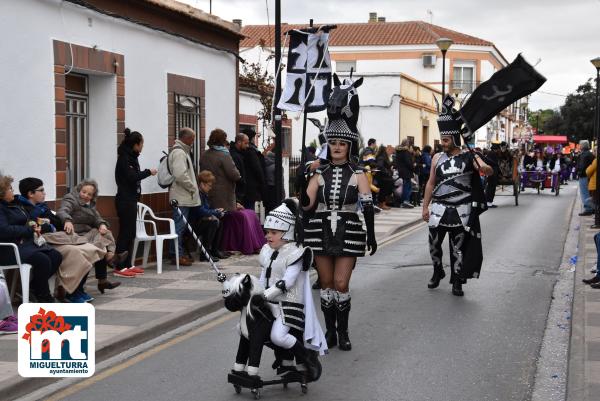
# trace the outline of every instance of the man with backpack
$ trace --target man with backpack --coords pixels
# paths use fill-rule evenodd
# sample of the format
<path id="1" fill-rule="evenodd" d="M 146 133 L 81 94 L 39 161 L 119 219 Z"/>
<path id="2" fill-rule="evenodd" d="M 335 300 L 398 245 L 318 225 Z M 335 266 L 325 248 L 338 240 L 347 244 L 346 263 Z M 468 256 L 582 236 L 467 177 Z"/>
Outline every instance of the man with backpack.
<path id="1" fill-rule="evenodd" d="M 169 201 L 177 200 L 181 212 L 187 219 L 191 209 L 201 205 L 198 186 L 192 160 L 190 156 L 191 151 L 195 138 L 195 132 L 190 128 L 185 127 L 180 130 L 177 139 L 168 156 L 168 163 L 174 180 L 169 188 Z M 174 210 L 175 229 L 179 237 L 178 243 L 179 253 L 179 264 L 183 266 L 191 266 L 193 261 L 183 255 L 183 235 L 186 229 L 186 224 L 178 212 Z M 170 252 L 173 264 L 175 264 L 175 252 L 173 243 L 170 244 Z"/>

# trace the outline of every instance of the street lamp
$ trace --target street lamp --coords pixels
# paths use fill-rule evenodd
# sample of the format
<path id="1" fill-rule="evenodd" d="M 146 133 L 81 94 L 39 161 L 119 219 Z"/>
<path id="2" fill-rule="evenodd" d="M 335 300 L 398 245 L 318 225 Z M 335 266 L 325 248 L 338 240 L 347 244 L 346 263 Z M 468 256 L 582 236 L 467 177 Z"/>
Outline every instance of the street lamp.
<path id="1" fill-rule="evenodd" d="M 442 99 L 444 98 L 445 94 L 445 56 L 447 51 L 453 43 L 452 39 L 446 38 L 439 38 L 436 42 L 436 44 L 441 51 L 442 53 L 443 64 L 442 69 Z"/>
<path id="2" fill-rule="evenodd" d="M 596 83 L 595 110 L 594 127 L 594 137 L 596 141 L 596 151 L 597 167 L 598 165 L 598 158 L 600 155 L 600 107 L 599 103 L 600 93 L 600 57 L 591 60 L 591 62 L 597 70 Z M 593 228 L 600 228 L 600 172 L 596 171 L 596 178 L 595 205 L 595 212 Z"/>

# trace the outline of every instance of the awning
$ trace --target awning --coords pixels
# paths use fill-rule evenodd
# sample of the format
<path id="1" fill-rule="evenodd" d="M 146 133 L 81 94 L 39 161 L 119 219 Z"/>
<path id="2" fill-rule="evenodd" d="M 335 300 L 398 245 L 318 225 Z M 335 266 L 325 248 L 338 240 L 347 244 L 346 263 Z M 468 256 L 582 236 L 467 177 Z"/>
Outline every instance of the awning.
<path id="1" fill-rule="evenodd" d="M 566 136 L 544 135 L 534 135 L 532 140 L 536 143 L 545 143 L 558 144 L 567 143 L 568 141 Z"/>

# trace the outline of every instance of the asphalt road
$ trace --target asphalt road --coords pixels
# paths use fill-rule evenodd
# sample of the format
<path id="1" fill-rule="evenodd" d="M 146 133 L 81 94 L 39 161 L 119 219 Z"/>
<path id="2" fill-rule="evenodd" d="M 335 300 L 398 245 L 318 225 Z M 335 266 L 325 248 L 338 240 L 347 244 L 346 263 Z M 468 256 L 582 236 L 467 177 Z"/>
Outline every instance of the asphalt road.
<path id="1" fill-rule="evenodd" d="M 297 384 L 284 391 L 279 387 L 265 388 L 261 397 L 266 400 L 297 399 L 310 400 L 505 401 L 530 399 L 536 363 L 567 230 L 568 214 L 576 189 L 575 182 L 563 188 L 559 197 L 546 193 L 538 195 L 529 191 L 521 195 L 519 208 L 509 196 L 496 198 L 500 207 L 483 214 L 484 262 L 481 278 L 467 283 L 464 298 L 452 296 L 447 279 L 437 290 L 427 290 L 426 285 L 431 273 L 426 227 L 422 227 L 380 249 L 374 257 L 361 259 L 352 279 L 353 307 L 350 317 L 350 335 L 354 348 L 350 353 L 334 349 L 323 359 L 323 374 L 319 382 L 310 384 L 308 394 L 303 396 Z M 76 393 L 67 395 L 66 400 L 136 400 L 236 400 L 253 399 L 247 390 L 237 396 L 225 378 L 233 362 L 238 339 L 235 329 L 236 317 L 228 313 L 223 319 L 153 350 L 138 362 L 118 365 L 86 382 Z M 263 355 L 261 373 L 263 377 L 271 376 L 272 353 L 267 350 Z"/>

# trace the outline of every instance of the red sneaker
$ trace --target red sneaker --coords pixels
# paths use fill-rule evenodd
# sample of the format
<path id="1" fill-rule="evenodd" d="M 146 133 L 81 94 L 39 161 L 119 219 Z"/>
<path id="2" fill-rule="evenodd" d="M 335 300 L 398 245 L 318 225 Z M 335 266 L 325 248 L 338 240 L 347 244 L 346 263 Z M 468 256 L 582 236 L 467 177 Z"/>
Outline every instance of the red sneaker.
<path id="1" fill-rule="evenodd" d="M 131 272 L 135 273 L 137 275 L 143 275 L 144 273 L 144 269 L 140 267 L 132 266 L 134 267 L 129 268 L 128 271 Z"/>
<path id="2" fill-rule="evenodd" d="M 113 275 L 118 277 L 133 278 L 137 275 L 133 272 L 126 268 L 126 269 L 119 270 L 115 269 L 113 273 Z"/>

